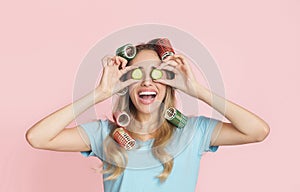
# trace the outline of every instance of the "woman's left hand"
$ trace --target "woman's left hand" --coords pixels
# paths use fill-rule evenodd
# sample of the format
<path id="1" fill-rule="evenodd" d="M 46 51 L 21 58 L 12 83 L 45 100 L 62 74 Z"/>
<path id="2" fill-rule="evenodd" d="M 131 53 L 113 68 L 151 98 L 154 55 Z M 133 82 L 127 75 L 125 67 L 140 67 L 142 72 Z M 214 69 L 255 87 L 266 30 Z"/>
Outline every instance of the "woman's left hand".
<path id="1" fill-rule="evenodd" d="M 163 78 L 155 80 L 153 81 L 165 84 L 180 90 L 194 97 L 197 97 L 197 90 L 199 90 L 200 85 L 196 79 L 187 61 L 187 60 L 183 55 L 175 54 L 175 55 L 167 57 L 157 69 L 159 69 L 173 72 L 175 74 L 174 78 L 171 79 Z"/>

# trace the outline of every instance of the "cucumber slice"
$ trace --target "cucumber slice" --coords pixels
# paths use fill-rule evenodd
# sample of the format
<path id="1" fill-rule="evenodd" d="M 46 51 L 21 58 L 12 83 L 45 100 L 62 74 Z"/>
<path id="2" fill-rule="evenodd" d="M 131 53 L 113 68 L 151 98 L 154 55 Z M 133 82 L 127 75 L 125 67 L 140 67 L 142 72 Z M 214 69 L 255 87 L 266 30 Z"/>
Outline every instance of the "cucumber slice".
<path id="1" fill-rule="evenodd" d="M 151 75 L 152 79 L 157 80 L 157 79 L 161 79 L 163 75 L 162 71 L 158 69 L 153 69 L 151 73 Z"/>
<path id="2" fill-rule="evenodd" d="M 134 69 L 131 75 L 133 79 L 138 80 L 142 79 L 143 75 L 142 70 L 139 68 L 135 69 Z"/>

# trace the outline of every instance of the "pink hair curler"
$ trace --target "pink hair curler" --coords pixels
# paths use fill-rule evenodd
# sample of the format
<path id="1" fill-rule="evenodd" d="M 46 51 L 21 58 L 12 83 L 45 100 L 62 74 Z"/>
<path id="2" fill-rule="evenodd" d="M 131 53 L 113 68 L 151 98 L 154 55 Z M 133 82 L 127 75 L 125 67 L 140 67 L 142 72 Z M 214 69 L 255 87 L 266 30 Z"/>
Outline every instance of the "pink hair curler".
<path id="1" fill-rule="evenodd" d="M 118 111 L 114 113 L 113 116 L 114 119 L 117 125 L 121 127 L 125 127 L 129 125 L 130 121 L 130 117 L 125 111 L 121 112 L 122 111 Z"/>

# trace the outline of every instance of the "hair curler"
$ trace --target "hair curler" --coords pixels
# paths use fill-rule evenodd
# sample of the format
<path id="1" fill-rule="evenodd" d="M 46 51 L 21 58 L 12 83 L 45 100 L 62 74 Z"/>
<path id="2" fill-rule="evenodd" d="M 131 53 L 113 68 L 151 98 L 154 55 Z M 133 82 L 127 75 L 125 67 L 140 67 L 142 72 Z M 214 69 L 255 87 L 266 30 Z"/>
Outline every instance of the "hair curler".
<path id="1" fill-rule="evenodd" d="M 156 46 L 156 50 L 158 54 L 161 59 L 162 60 L 163 60 L 167 57 L 175 54 L 175 52 L 172 47 L 170 41 L 166 38 L 160 38 L 162 39 L 158 39 L 155 44 Z"/>
<path id="2" fill-rule="evenodd" d="M 120 128 L 116 128 L 113 133 L 113 137 L 116 142 L 121 146 L 127 150 L 128 150 L 132 149 L 135 145 L 136 142 L 135 141 L 130 135 L 128 131 L 124 128 L 122 127 L 118 127 Z"/>
<path id="3" fill-rule="evenodd" d="M 165 116 L 164 116 L 170 123 L 179 128 L 183 128 L 186 125 L 187 121 L 187 116 L 184 115 L 178 110 L 173 107 L 171 107 L 167 109 L 165 113 Z"/>
<path id="4" fill-rule="evenodd" d="M 127 45 L 124 45 L 120 47 L 116 50 L 116 55 L 119 56 L 123 57 L 124 58 L 128 61 L 134 58 L 136 54 L 136 47 L 134 45 L 130 44 L 125 44 Z"/>
<path id="5" fill-rule="evenodd" d="M 116 111 L 113 115 L 113 117 L 117 125 L 121 127 L 125 127 L 129 125 L 130 121 L 130 117 L 125 111 L 121 112 L 122 111 Z"/>

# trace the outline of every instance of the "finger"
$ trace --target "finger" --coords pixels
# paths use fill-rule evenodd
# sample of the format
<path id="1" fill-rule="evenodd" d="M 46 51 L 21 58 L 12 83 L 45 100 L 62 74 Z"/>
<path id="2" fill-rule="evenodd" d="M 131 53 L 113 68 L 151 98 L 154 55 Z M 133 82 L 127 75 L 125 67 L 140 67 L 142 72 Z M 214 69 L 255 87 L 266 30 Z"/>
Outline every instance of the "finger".
<path id="1" fill-rule="evenodd" d="M 112 66 L 114 63 L 115 62 L 113 57 L 109 57 L 111 58 L 108 58 L 107 64 L 108 66 Z"/>
<path id="2" fill-rule="evenodd" d="M 125 80 L 123 83 L 123 86 L 126 87 L 139 82 L 140 81 L 142 80 L 131 79 L 127 79 L 129 80 Z"/>
<path id="3" fill-rule="evenodd" d="M 114 60 L 114 64 L 116 65 L 120 65 L 120 60 L 119 62 L 118 56 L 114 56 L 112 59 Z"/>
<path id="4" fill-rule="evenodd" d="M 168 60 L 173 60 L 177 62 L 179 64 L 183 64 L 183 63 L 182 59 L 181 61 L 182 55 L 176 54 L 169 57 L 172 57 Z"/>
<path id="5" fill-rule="evenodd" d="M 161 61 L 165 62 L 169 61 L 171 58 L 171 56 L 168 56 L 166 57 Z"/>
<path id="6" fill-rule="evenodd" d="M 162 63 L 157 67 L 155 68 L 159 69 L 163 69 L 168 66 L 171 66 L 167 63 L 164 62 Z"/>
<path id="7" fill-rule="evenodd" d="M 119 56 L 116 57 L 116 58 L 118 61 L 118 65 L 122 65 L 123 62 L 127 61 L 123 58 Z M 124 60 L 125 60 L 126 61 L 124 61 Z"/>
<path id="8" fill-rule="evenodd" d="M 161 70 L 171 71 L 171 72 L 175 70 L 175 67 L 167 65 L 166 66 L 160 69 Z"/>
<path id="9" fill-rule="evenodd" d="M 176 57 L 176 58 L 173 59 L 180 65 L 182 65 L 183 64 L 181 59 Z"/>
<path id="10" fill-rule="evenodd" d="M 161 66 L 163 66 L 167 65 L 175 67 L 179 64 L 177 62 L 173 60 L 169 60 L 169 61 L 164 62 L 160 65 L 159 66 L 163 65 Z"/>
<path id="11" fill-rule="evenodd" d="M 128 72 L 129 71 L 133 70 L 137 68 L 139 68 L 139 66 L 133 65 L 131 66 L 127 66 L 123 69 L 121 70 L 123 74 Z"/>
<path id="12" fill-rule="evenodd" d="M 125 58 L 121 57 L 118 57 L 121 63 L 121 64 L 120 68 L 123 69 L 125 68 L 128 62 Z"/>
<path id="13" fill-rule="evenodd" d="M 158 80 L 153 80 L 154 82 L 159 83 L 173 87 L 174 87 L 174 80 L 162 79 L 156 79 Z"/>
<path id="14" fill-rule="evenodd" d="M 165 62 L 175 62 L 179 65 L 183 63 L 182 62 L 180 58 L 176 55 L 173 55 L 172 58 Z"/>
<path id="15" fill-rule="evenodd" d="M 177 55 L 177 58 L 180 59 L 182 64 L 185 68 L 189 75 L 193 74 L 193 72 L 190 65 L 189 66 L 189 62 L 188 62 L 186 57 L 182 55 Z"/>
<path id="16" fill-rule="evenodd" d="M 182 64 L 187 64 L 188 63 L 186 58 L 182 55 L 178 55 L 180 54 L 176 55 L 177 58 L 181 60 Z"/>
<path id="17" fill-rule="evenodd" d="M 103 67 L 106 67 L 111 59 L 111 56 L 105 55 L 107 56 L 104 56 L 101 60 Z"/>
<path id="18" fill-rule="evenodd" d="M 163 61 L 164 62 L 171 60 L 175 59 L 174 58 L 174 55 L 169 55 L 171 56 L 167 56 Z"/>
<path id="19" fill-rule="evenodd" d="M 157 69 L 165 71 L 165 73 L 168 79 L 172 79 L 175 74 L 178 74 L 178 69 L 177 71 L 176 66 L 173 65 L 168 63 L 162 63 L 161 65 L 157 67 Z"/>

